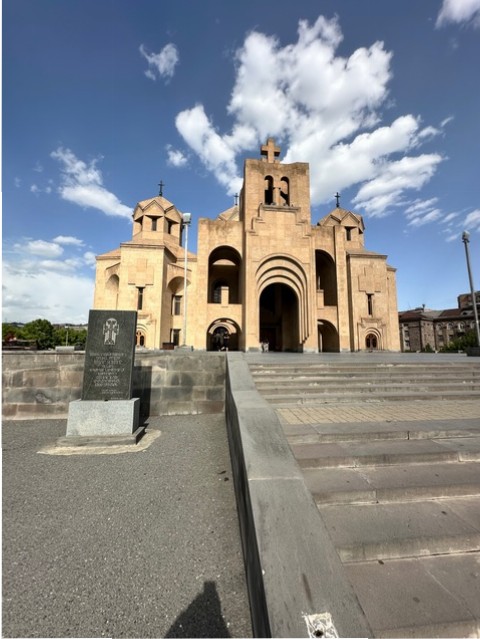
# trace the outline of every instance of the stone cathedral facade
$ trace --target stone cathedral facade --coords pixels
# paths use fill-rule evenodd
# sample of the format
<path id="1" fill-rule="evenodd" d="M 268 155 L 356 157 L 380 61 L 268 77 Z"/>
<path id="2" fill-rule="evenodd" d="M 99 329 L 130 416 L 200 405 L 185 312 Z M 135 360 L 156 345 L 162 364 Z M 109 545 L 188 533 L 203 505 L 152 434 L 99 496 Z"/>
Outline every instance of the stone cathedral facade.
<path id="1" fill-rule="evenodd" d="M 200 219 L 198 226 L 198 253 L 185 256 L 184 243 L 185 228 L 183 214 L 162 195 L 139 202 L 134 210 L 132 238 L 116 249 L 97 257 L 94 309 L 138 310 L 137 346 L 158 349 L 186 345 L 198 350 L 228 349 L 250 351 L 260 349 L 262 344 L 271 351 L 314 352 L 333 352 L 367 350 L 400 351 L 395 269 L 388 265 L 385 255 L 364 248 L 364 224 L 361 216 L 338 206 L 314 225 L 311 219 L 309 165 L 305 163 L 282 164 L 279 159 L 280 151 L 270 138 L 257 159 L 246 159 L 244 167 L 244 180 L 238 203 L 213 219 Z M 185 318 L 185 282 L 187 298 Z"/>

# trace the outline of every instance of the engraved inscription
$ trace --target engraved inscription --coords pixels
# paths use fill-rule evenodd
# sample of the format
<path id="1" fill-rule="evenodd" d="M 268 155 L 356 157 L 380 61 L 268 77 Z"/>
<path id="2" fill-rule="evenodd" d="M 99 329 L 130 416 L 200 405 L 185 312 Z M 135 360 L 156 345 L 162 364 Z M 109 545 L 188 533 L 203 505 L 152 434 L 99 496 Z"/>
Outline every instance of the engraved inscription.
<path id="1" fill-rule="evenodd" d="M 91 310 L 89 318 L 89 328 L 86 349 L 82 400 L 122 400 L 131 398 L 134 353 L 135 347 L 136 312 L 126 311 L 97 311 Z"/>

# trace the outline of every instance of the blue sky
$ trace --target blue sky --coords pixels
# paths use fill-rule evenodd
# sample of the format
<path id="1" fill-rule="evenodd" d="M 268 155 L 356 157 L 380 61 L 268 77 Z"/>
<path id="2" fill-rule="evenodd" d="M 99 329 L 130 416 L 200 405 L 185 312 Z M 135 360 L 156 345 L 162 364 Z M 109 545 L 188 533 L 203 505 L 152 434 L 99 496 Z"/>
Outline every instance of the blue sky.
<path id="1" fill-rule="evenodd" d="M 480 55 L 480 0 L 299 0 L 229 1 L 223 0 L 3 0 L 3 321 L 28 321 L 41 316 L 53 322 L 85 322 L 93 302 L 94 256 L 113 249 L 131 237 L 131 214 L 136 202 L 158 195 L 158 182 L 164 181 L 164 196 L 193 217 L 188 247 L 196 250 L 196 219 L 216 216 L 234 203 L 245 157 L 259 157 L 259 148 L 270 135 L 280 144 L 282 160 L 310 162 L 313 223 L 335 207 L 334 192 L 341 192 L 341 206 L 364 215 L 366 248 L 388 255 L 388 262 L 397 268 L 399 310 L 423 305 L 435 309 L 456 307 L 456 296 L 469 290 L 462 231 L 469 230 L 473 277 L 480 289 L 480 91 L 477 72 Z"/>

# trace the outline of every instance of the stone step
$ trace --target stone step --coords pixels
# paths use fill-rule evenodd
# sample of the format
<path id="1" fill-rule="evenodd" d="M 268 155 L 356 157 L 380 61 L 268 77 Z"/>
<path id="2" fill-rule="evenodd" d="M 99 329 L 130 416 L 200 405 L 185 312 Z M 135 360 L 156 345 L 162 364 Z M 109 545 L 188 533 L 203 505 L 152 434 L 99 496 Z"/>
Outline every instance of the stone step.
<path id="1" fill-rule="evenodd" d="M 368 381 L 357 381 L 344 385 L 340 385 L 336 382 L 311 382 L 307 384 L 297 383 L 274 383 L 257 384 L 257 389 L 261 394 L 269 397 L 284 396 L 286 392 L 291 396 L 293 394 L 301 396 L 316 395 L 327 395 L 333 393 L 337 395 L 348 394 L 378 394 L 414 391 L 424 393 L 448 391 L 480 391 L 480 382 L 466 381 L 446 381 L 433 379 L 424 381 L 416 380 L 392 381 L 378 380 L 374 382 Z"/>
<path id="2" fill-rule="evenodd" d="M 353 563 L 345 566 L 349 578 L 376 637 L 480 637 L 480 553 L 469 553 L 435 557 Z"/>
<path id="3" fill-rule="evenodd" d="M 457 400 L 480 399 L 480 391 L 472 390 L 433 390 L 426 392 L 425 391 L 409 391 L 366 393 L 357 391 L 355 392 L 341 393 L 333 392 L 326 394 L 316 393 L 309 395 L 298 396 L 300 394 L 285 393 L 278 395 L 270 393 L 262 393 L 263 398 L 267 401 L 274 407 L 279 407 L 331 403 L 346 403 L 351 404 L 357 402 L 413 401 L 420 400 Z"/>
<path id="4" fill-rule="evenodd" d="M 461 373 L 462 374 L 478 374 L 480 370 L 480 364 L 474 363 L 436 364 L 438 365 L 420 364 L 391 364 L 387 363 L 383 364 L 354 364 L 350 363 L 342 364 L 325 364 L 319 365 L 306 363 L 301 365 L 291 366 L 287 364 L 279 365 L 261 365 L 249 364 L 250 371 L 253 376 L 266 375 L 264 376 L 281 375 L 350 375 L 378 373 L 382 372 L 386 374 L 391 373 L 409 374 L 422 372 L 427 373 L 435 372 L 449 374 Z"/>
<path id="5" fill-rule="evenodd" d="M 287 367 L 281 368 L 256 368 L 251 369 L 251 373 L 254 378 L 260 378 L 283 377 L 287 378 L 304 377 L 330 377 L 334 378 L 343 377 L 349 378 L 354 377 L 360 377 L 374 375 L 378 376 L 385 375 L 400 375 L 404 376 L 417 375 L 435 375 L 433 374 L 446 375 L 452 377 L 456 375 L 478 377 L 480 370 L 480 366 L 424 366 L 420 365 L 404 366 L 395 365 L 393 366 L 364 366 L 360 367 L 356 366 L 340 367 L 327 366 L 321 367 L 303 367 L 291 368 Z"/>
<path id="6" fill-rule="evenodd" d="M 284 424 L 283 429 L 290 444 L 328 443 L 346 441 L 362 441 L 387 440 L 442 439 L 450 437 L 463 437 L 480 436 L 480 419 L 464 419 L 461 420 L 398 421 L 342 423 Z"/>
<path id="7" fill-rule="evenodd" d="M 475 437 L 455 437 L 444 439 L 431 440 L 427 439 L 409 440 L 379 440 L 367 442 L 363 441 L 358 442 L 352 441 L 331 443 L 307 444 L 292 444 L 291 449 L 301 468 L 357 467 L 380 465 L 418 464 L 416 463 L 480 461 L 480 436 Z"/>
<path id="8" fill-rule="evenodd" d="M 354 561 L 381 560 L 408 557 L 415 557 L 480 551 L 480 495 L 474 496 L 400 502 L 381 504 L 362 504 L 318 505 L 319 511 L 343 563 Z"/>
<path id="9" fill-rule="evenodd" d="M 305 481 L 317 504 L 366 503 L 387 503 L 414 500 L 423 500 L 480 495 L 480 462 L 464 462 L 460 463 L 431 463 L 412 465 L 383 466 L 356 468 L 326 468 L 304 469 L 303 473 Z"/>

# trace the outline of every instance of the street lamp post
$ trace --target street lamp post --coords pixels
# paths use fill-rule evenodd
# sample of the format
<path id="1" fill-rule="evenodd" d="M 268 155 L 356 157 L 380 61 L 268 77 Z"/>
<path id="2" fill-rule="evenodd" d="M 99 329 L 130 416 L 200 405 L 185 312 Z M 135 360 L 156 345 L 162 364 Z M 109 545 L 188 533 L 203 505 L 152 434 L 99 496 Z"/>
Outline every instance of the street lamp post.
<path id="1" fill-rule="evenodd" d="M 187 277 L 188 255 L 188 229 L 191 222 L 191 213 L 184 213 L 182 225 L 185 230 L 185 240 L 184 267 L 184 307 L 183 330 L 183 346 L 186 347 L 187 316 L 187 302 L 188 298 L 187 293 Z"/>
<path id="2" fill-rule="evenodd" d="M 477 346 L 480 346 L 480 329 L 479 325 L 477 308 L 475 291 L 471 269 L 470 263 L 469 246 L 469 240 L 470 234 L 465 230 L 462 235 L 462 240 L 465 246 L 466 259 L 469 278 L 474 316 L 476 332 L 477 340 Z"/>

